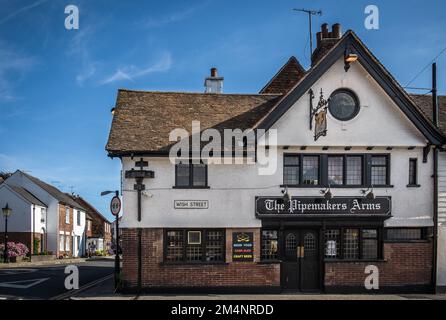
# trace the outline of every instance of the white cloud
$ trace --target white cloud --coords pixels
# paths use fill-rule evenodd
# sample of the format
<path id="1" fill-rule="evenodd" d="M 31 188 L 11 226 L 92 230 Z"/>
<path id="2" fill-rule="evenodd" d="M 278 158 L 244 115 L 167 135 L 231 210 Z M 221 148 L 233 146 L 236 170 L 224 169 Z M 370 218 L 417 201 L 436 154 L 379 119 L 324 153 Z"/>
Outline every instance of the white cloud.
<path id="1" fill-rule="evenodd" d="M 142 25 L 147 28 L 154 28 L 159 27 L 180 21 L 184 20 L 188 18 L 193 15 L 196 11 L 202 8 L 207 5 L 209 1 L 196 6 L 191 7 L 185 10 L 174 12 L 161 17 L 153 18 L 155 17 L 150 17 L 143 22 Z"/>
<path id="2" fill-rule="evenodd" d="M 40 0 L 33 3 L 23 7 L 11 13 L 5 17 L 0 19 L 0 25 L 8 21 L 18 15 L 29 10 L 48 2 L 48 0 Z"/>
<path id="3" fill-rule="evenodd" d="M 145 68 L 139 68 L 133 65 L 124 67 L 125 68 L 120 68 L 112 75 L 108 77 L 101 82 L 102 84 L 106 84 L 124 80 L 131 81 L 135 79 L 152 73 L 161 72 L 165 72 L 171 69 L 172 62 L 172 58 L 170 52 L 165 52 L 160 58 L 159 60 L 150 66 Z"/>

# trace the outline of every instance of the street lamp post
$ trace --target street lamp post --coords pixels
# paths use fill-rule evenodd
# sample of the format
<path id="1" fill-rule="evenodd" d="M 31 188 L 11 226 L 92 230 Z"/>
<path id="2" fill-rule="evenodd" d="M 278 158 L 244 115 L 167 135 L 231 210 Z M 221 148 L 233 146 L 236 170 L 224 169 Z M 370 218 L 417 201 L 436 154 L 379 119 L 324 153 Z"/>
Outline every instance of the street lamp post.
<path id="1" fill-rule="evenodd" d="M 119 211 L 116 215 L 112 212 L 116 217 L 116 231 L 115 229 L 116 234 L 115 238 L 116 244 L 115 243 L 116 248 L 115 257 L 115 274 L 114 276 L 115 290 L 118 286 L 120 270 L 120 266 L 119 247 Z M 104 196 L 110 194 L 115 193 L 115 198 L 116 196 L 119 200 L 119 191 L 105 191 L 101 192 L 101 196 Z"/>
<path id="2" fill-rule="evenodd" d="M 12 213 L 12 209 L 9 208 L 8 203 L 7 203 L 5 207 L 1 209 L 5 218 L 5 229 L 4 248 L 4 263 L 8 263 L 9 262 L 8 253 L 8 229 L 7 231 L 8 223 L 8 218 L 11 214 Z"/>

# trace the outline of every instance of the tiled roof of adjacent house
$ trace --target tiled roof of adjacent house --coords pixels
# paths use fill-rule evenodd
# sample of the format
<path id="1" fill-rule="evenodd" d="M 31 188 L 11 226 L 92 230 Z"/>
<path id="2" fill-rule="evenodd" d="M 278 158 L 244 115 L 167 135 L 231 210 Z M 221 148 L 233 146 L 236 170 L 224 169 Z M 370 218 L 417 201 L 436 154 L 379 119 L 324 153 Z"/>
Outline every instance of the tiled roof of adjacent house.
<path id="1" fill-rule="evenodd" d="M 433 111 L 432 104 L 433 102 L 432 95 L 428 94 L 426 95 L 414 94 L 410 94 L 410 96 L 418 108 L 423 112 L 424 116 L 432 121 L 433 117 Z M 439 111 L 438 120 L 439 127 L 446 136 L 446 96 L 438 96 L 438 107 Z"/>
<path id="2" fill-rule="evenodd" d="M 22 187 L 14 186 L 7 186 L 9 187 L 15 191 L 18 194 L 30 203 L 33 204 L 38 205 L 43 207 L 47 207 L 47 205 L 40 200 L 30 192 L 26 189 Z"/>
<path id="3" fill-rule="evenodd" d="M 201 130 L 212 128 L 220 130 L 237 128 L 243 130 L 250 129 L 275 103 L 279 96 L 267 94 L 207 94 L 199 93 L 131 91 L 121 89 L 118 93 L 117 101 L 108 142 L 106 148 L 110 156 L 117 156 L 124 154 L 143 152 L 166 153 L 174 143 L 169 140 L 169 133 L 176 128 L 186 129 L 190 134 L 192 121 L 200 121 Z"/>
<path id="4" fill-rule="evenodd" d="M 92 220 L 92 216 L 96 216 L 108 223 L 110 223 L 110 221 L 104 216 L 92 205 L 84 199 L 78 195 L 67 195 L 69 196 L 75 201 L 85 208 L 86 210 L 87 216 L 88 214 Z"/>
<path id="5" fill-rule="evenodd" d="M 20 171 L 21 173 L 41 188 L 43 189 L 60 202 L 64 204 L 81 210 L 86 210 L 80 205 L 74 201 L 68 196 L 64 193 L 55 187 L 41 180 L 22 171 Z"/>
<path id="6" fill-rule="evenodd" d="M 294 56 L 292 56 L 270 81 L 269 81 L 265 87 L 261 89 L 260 93 L 285 94 L 292 88 L 296 85 L 299 80 L 305 75 L 305 70 Z"/>

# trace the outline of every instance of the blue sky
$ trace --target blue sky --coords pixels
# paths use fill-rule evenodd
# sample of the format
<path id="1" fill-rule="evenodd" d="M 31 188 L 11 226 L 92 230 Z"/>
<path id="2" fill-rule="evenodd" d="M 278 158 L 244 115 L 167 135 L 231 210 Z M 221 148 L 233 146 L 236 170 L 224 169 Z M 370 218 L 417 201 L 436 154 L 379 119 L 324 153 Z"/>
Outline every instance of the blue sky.
<path id="1" fill-rule="evenodd" d="M 131 0 L 127 1 L 97 0 L 0 0 L 0 170 L 22 169 L 68 192 L 72 190 L 84 197 L 110 218 L 108 207 L 109 198 L 99 198 L 100 191 L 119 188 L 120 161 L 108 159 L 104 149 L 111 121 L 110 109 L 115 104 L 117 88 L 175 91 L 203 91 L 203 80 L 212 66 L 216 66 L 225 78 L 225 92 L 257 92 L 291 55 L 295 55 L 304 66 L 308 66 L 309 49 L 307 17 L 290 9 L 303 7 L 323 10 L 323 16 L 314 18 L 315 30 L 323 23 L 341 23 L 344 30 L 353 29 L 403 86 L 409 81 L 446 46 L 444 13 L 446 9 L 445 1 L 363 1 L 299 0 L 267 1 L 251 0 L 237 1 L 227 0 L 163 1 Z M 380 29 L 371 31 L 364 28 L 364 8 L 371 3 L 380 8 Z M 64 29 L 65 7 L 70 4 L 78 5 L 80 12 L 80 30 Z M 438 59 L 439 88 L 440 94 L 446 94 L 446 53 Z M 410 85 L 419 87 L 429 87 L 431 83 L 429 69 Z"/>

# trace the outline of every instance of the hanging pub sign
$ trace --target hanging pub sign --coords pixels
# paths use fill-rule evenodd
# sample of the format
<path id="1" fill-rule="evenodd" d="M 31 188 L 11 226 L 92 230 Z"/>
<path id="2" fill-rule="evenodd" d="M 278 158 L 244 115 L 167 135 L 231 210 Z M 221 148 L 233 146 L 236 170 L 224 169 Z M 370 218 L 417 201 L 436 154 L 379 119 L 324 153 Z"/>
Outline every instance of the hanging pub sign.
<path id="1" fill-rule="evenodd" d="M 321 89 L 319 101 L 317 106 L 315 108 L 313 105 L 314 94 L 311 88 L 309 92 L 310 98 L 310 130 L 312 130 L 313 122 L 314 118 L 314 140 L 316 141 L 322 136 L 326 136 L 327 132 L 327 112 L 329 100 L 324 99 L 322 89 Z"/>
<path id="2" fill-rule="evenodd" d="M 248 262 L 254 260 L 254 249 L 253 232 L 235 232 L 233 233 L 232 256 L 232 260 L 235 262 L 239 261 L 240 262 Z"/>
<path id="3" fill-rule="evenodd" d="M 323 197 L 292 197 L 289 201 L 285 202 L 282 197 L 255 197 L 255 213 L 257 217 L 273 217 L 277 216 L 284 217 L 291 217 L 313 215 L 324 215 L 329 216 L 333 215 L 348 216 L 390 216 L 391 212 L 391 197 L 377 197 L 374 199 L 369 199 L 361 197 L 335 197 L 331 199 L 326 199 Z"/>

